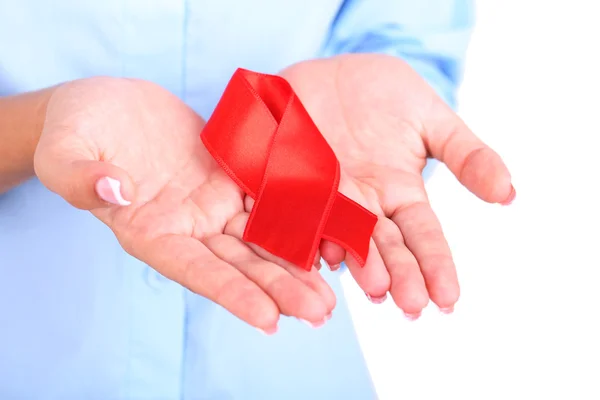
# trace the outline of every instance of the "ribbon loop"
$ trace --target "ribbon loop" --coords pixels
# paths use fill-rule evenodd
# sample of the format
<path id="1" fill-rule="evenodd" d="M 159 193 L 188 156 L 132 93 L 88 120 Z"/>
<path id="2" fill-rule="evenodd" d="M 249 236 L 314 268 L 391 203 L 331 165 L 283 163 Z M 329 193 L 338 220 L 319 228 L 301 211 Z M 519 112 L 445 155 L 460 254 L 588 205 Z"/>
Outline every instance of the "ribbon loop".
<path id="1" fill-rule="evenodd" d="M 338 192 L 340 169 L 338 160 L 287 81 L 278 76 L 261 74 L 238 68 L 232 77 L 212 115 L 201 133 L 202 141 L 210 153 L 226 172 L 255 202 L 243 238 L 300 267 L 310 271 L 321 240 L 326 239 L 342 245 L 363 266 L 368 253 L 370 238 L 377 220 L 376 216 L 353 201 Z"/>

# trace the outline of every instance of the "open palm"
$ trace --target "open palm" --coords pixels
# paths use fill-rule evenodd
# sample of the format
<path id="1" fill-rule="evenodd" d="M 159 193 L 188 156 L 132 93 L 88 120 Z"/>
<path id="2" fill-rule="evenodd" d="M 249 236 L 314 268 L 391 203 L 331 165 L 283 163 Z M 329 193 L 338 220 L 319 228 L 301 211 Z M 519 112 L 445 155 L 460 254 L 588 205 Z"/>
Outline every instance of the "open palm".
<path id="1" fill-rule="evenodd" d="M 334 294 L 315 269 L 308 272 L 282 262 L 241 240 L 248 216 L 244 209 L 244 194 L 222 170 L 205 149 L 198 136 L 205 122 L 176 97 L 159 87 L 148 82 L 107 78 L 94 78 L 69 83 L 56 89 L 48 106 L 45 126 L 36 151 L 35 162 L 36 173 L 44 184 L 79 208 L 87 209 L 111 228 L 125 250 L 154 268 L 163 275 L 218 303 L 240 318 L 269 333 L 275 330 L 280 313 L 300 318 L 317 324 L 324 320 L 336 304 Z M 120 183 L 121 205 L 103 202 L 97 194 L 110 189 L 106 176 Z"/>
<path id="2" fill-rule="evenodd" d="M 345 260 L 354 278 L 373 301 L 383 301 L 388 290 L 397 304 L 410 318 L 416 318 L 431 298 L 444 312 L 451 312 L 459 296 L 459 286 L 451 254 L 438 221 L 429 204 L 421 173 L 429 155 L 443 161 L 465 186 L 485 201 L 507 203 L 514 197 L 510 174 L 498 155 L 478 139 L 456 115 L 415 72 L 402 60 L 391 56 L 362 54 L 341 56 L 296 64 L 281 73 L 290 83 L 338 157 L 343 173 L 339 190 L 380 216 L 374 234 L 366 267 L 362 268 L 338 246 L 328 242 L 321 245 L 321 254 L 330 265 Z"/>

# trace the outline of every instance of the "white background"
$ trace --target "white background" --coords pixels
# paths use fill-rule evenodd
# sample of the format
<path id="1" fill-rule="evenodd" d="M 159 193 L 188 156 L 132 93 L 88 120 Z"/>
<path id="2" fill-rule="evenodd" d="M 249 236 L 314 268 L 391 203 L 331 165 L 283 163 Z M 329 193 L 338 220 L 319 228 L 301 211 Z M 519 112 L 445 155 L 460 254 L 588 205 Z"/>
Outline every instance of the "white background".
<path id="1" fill-rule="evenodd" d="M 511 207 L 483 204 L 459 185 L 446 168 L 439 169 L 428 185 L 430 196 L 450 242 L 461 279 L 462 295 L 453 316 L 441 316 L 432 303 L 418 322 L 406 321 L 390 299 L 383 305 L 371 305 L 347 275 L 344 279 L 357 330 L 381 400 L 454 399 L 600 399 L 600 191 L 600 4 L 596 1 L 479 0 L 478 21 L 469 52 L 465 78 L 460 95 L 460 114 L 476 132 L 501 154 L 511 169 L 518 197 Z"/>

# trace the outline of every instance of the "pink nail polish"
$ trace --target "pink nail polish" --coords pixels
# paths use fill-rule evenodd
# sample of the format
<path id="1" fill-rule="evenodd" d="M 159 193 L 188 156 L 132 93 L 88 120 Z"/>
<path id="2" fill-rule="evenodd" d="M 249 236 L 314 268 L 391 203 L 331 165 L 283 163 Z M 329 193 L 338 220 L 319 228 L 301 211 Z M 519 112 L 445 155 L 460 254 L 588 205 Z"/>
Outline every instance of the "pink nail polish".
<path id="1" fill-rule="evenodd" d="M 404 313 L 406 319 L 410 321 L 415 321 L 421 317 L 421 312 L 417 312 L 419 313 Z"/>
<path id="2" fill-rule="evenodd" d="M 256 328 L 258 331 L 268 336 L 275 334 L 278 330 L 278 326 L 276 325 L 273 327 L 269 328 L 265 330 L 258 328 Z"/>
<path id="3" fill-rule="evenodd" d="M 298 319 L 309 326 L 313 328 L 319 328 L 325 325 L 326 321 L 328 320 L 326 315 L 326 317 L 321 321 L 319 322 L 313 322 L 306 320 L 302 319 Z"/>
<path id="4" fill-rule="evenodd" d="M 111 204 L 123 206 L 127 206 L 131 204 L 131 202 L 124 199 L 122 195 L 121 188 L 121 182 L 115 179 L 108 177 L 103 177 L 98 180 L 95 185 L 95 189 L 98 196 L 103 200 Z"/>
<path id="5" fill-rule="evenodd" d="M 499 204 L 506 206 L 510 205 L 515 199 L 516 197 L 516 191 L 514 187 L 514 186 L 511 185 L 511 191 L 508 197 L 502 202 Z"/>
<path id="6" fill-rule="evenodd" d="M 447 315 L 452 314 L 454 311 L 454 306 L 449 306 L 451 307 L 440 308 L 440 310 L 439 310 L 442 314 Z"/>
<path id="7" fill-rule="evenodd" d="M 329 269 L 333 272 L 334 272 L 340 269 L 340 264 L 338 263 L 339 264 L 335 264 L 331 266 L 329 266 Z"/>
<path id="8" fill-rule="evenodd" d="M 370 301 L 375 304 L 382 304 L 387 298 L 387 293 L 382 296 L 376 297 L 371 295 L 367 293 L 365 293 L 365 294 L 369 301 Z"/>

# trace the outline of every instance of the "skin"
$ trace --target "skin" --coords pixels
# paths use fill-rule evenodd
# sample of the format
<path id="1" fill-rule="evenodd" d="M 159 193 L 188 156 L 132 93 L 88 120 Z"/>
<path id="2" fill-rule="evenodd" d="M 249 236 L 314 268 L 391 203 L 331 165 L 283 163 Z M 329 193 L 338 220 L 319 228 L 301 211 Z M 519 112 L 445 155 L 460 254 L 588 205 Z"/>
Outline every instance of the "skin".
<path id="1" fill-rule="evenodd" d="M 14 96 L 0 97 L 0 195 L 15 186 L 30 178 L 34 174 L 33 167 L 33 158 L 39 135 L 43 127 L 46 108 L 49 100 L 55 88 L 49 88 L 40 91 L 22 94 Z"/>
<path id="2" fill-rule="evenodd" d="M 340 246 L 325 242 L 321 244 L 321 254 L 330 266 L 345 260 L 355 280 L 374 302 L 382 301 L 389 290 L 395 302 L 409 317 L 417 318 L 430 299 L 444 312 L 452 312 L 460 292 L 455 266 L 440 224 L 429 203 L 421 175 L 428 157 L 434 157 L 445 163 L 464 186 L 484 201 L 492 203 L 509 203 L 515 196 L 509 171 L 498 155 L 474 135 L 466 125 L 413 69 L 400 59 L 388 56 L 363 54 L 342 56 L 300 63 L 281 72 L 292 85 L 300 99 L 338 157 L 345 176 L 340 185 L 340 191 L 379 215 L 366 265 L 363 269 Z"/>
<path id="3" fill-rule="evenodd" d="M 125 250 L 154 268 L 164 276 L 219 304 L 244 321 L 268 333 L 275 332 L 280 314 L 292 316 L 317 324 L 322 323 L 335 307 L 335 296 L 316 269 L 308 272 L 275 259 L 266 260 L 241 240 L 248 213 L 244 209 L 244 195 L 222 170 L 202 145 L 199 137 L 204 121 L 180 100 L 162 88 L 149 82 L 110 78 L 93 78 L 67 83 L 56 88 L 48 102 L 42 131 L 35 150 L 34 163 L 35 173 L 43 184 L 78 208 L 88 210 L 110 227 Z M 122 197 L 132 204 L 125 206 L 105 202 L 99 194 L 103 191 L 98 184 L 105 176 L 121 182 Z"/>
<path id="4" fill-rule="evenodd" d="M 67 83 L 49 90 L 2 100 L 0 112 L 10 122 L 0 130 L 0 140 L 11 145 L 19 162 L 0 164 L 0 190 L 5 190 L 35 173 L 42 183 L 77 208 L 89 210 L 112 230 L 125 250 L 170 279 L 219 304 L 244 321 L 268 333 L 274 333 L 281 314 L 297 317 L 318 326 L 327 320 L 335 305 L 335 296 L 315 267 L 308 272 L 279 260 L 263 250 L 240 240 L 253 204 L 212 159 L 198 137 L 205 122 L 178 98 L 156 85 L 144 81 L 113 78 L 91 78 Z M 459 291 L 454 264 L 439 224 L 428 203 L 421 174 L 429 154 L 445 162 L 465 186 L 487 202 L 503 202 L 511 197 L 510 175 L 499 157 L 472 134 L 464 124 L 403 61 L 386 56 L 362 55 L 303 62 L 283 71 L 337 155 L 344 170 L 339 190 L 380 215 L 365 268 L 360 268 L 339 246 L 323 241 L 320 254 L 332 266 L 345 260 L 356 281 L 373 300 L 381 299 L 389 291 L 400 308 L 410 315 L 418 315 L 430 298 L 441 308 L 450 309 L 458 299 Z M 120 193 L 128 205 L 121 204 L 106 193 L 105 177 L 120 181 Z M 41 122 L 28 123 L 34 109 Z"/>

